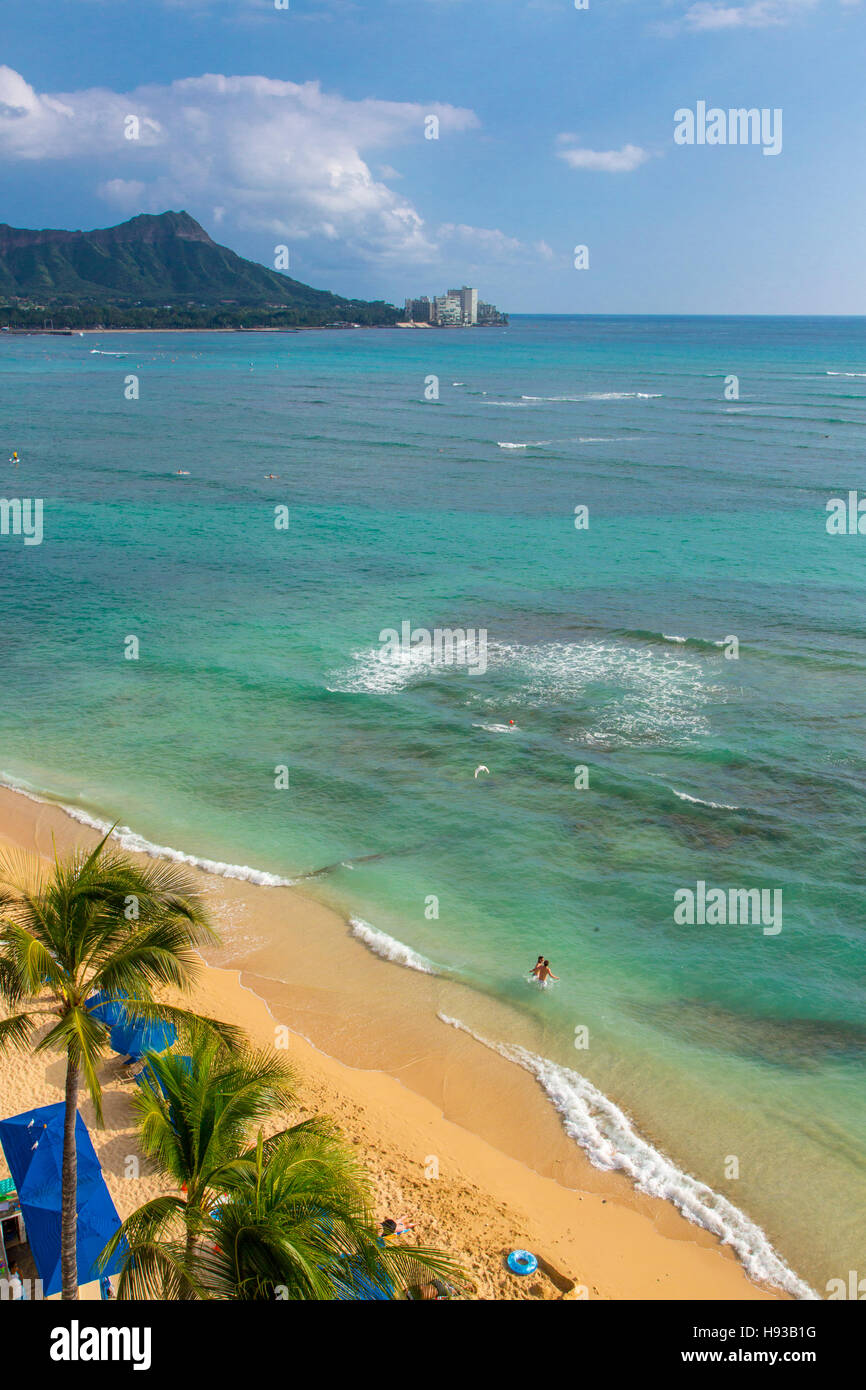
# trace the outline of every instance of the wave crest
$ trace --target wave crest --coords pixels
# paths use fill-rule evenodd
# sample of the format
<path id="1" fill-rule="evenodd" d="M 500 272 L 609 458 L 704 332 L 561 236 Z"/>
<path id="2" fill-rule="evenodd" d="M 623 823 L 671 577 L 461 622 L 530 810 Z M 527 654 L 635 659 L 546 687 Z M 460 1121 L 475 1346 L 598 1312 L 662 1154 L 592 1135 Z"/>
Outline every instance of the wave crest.
<path id="1" fill-rule="evenodd" d="M 623 1171 L 641 1192 L 672 1202 L 689 1221 L 706 1229 L 732 1247 L 751 1278 L 780 1287 L 798 1299 L 815 1300 L 821 1297 L 786 1265 L 774 1249 L 765 1233 L 729 1200 L 679 1168 L 640 1136 L 624 1112 L 591 1082 L 578 1073 L 518 1046 L 491 1042 L 459 1020 L 439 1013 L 440 1021 L 473 1037 L 479 1043 L 529 1072 L 537 1080 L 560 1115 L 565 1132 L 583 1149 L 592 1163 L 599 1169 Z"/>
<path id="2" fill-rule="evenodd" d="M 350 918 L 351 934 L 365 945 L 376 955 L 385 960 L 428 975 L 436 975 L 440 973 L 431 961 L 403 943 L 359 918 Z"/>

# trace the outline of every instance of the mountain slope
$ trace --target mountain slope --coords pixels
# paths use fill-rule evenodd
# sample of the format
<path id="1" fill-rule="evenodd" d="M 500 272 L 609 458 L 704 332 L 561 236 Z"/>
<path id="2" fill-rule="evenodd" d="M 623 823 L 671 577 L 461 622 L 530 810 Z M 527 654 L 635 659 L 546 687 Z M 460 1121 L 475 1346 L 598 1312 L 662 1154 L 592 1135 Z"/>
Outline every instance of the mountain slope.
<path id="1" fill-rule="evenodd" d="M 353 310 L 374 306 L 318 290 L 241 257 L 213 240 L 187 212 L 167 212 L 157 215 L 142 214 L 118 226 L 86 232 L 17 229 L 0 223 L 0 296 L 5 300 L 26 299 L 49 308 L 96 305 L 199 307 L 284 308 L 295 311 L 291 318 L 310 315 L 315 319 L 357 317 Z M 382 312 L 381 321 L 389 321 L 390 306 L 376 305 Z"/>

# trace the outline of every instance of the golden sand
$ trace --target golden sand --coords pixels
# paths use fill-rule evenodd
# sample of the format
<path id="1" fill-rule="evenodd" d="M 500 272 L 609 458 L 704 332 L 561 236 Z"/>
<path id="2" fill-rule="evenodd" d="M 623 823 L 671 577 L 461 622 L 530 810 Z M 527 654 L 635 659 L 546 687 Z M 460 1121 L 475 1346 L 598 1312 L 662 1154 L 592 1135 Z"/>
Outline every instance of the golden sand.
<path id="1" fill-rule="evenodd" d="M 274 1128 L 315 1112 L 331 1115 L 358 1152 L 373 1178 L 377 1217 L 403 1218 L 414 1226 L 414 1239 L 450 1251 L 465 1269 L 473 1297 L 489 1299 L 758 1299 L 785 1296 L 752 1284 L 730 1250 L 709 1233 L 687 1222 L 671 1204 L 637 1193 L 623 1175 L 596 1170 L 563 1131 L 556 1115 L 532 1076 L 437 1019 L 437 1011 L 459 1016 L 463 986 L 381 962 L 351 937 L 341 917 L 295 888 L 268 888 L 194 871 L 223 933 L 223 945 L 208 953 L 191 1004 L 198 1010 L 243 1026 L 259 1046 L 273 1046 L 287 1035 L 289 1058 L 297 1072 L 299 1110 L 274 1122 Z M 122 1079 L 119 1058 L 107 1057 L 102 1066 L 105 1127 L 97 1130 L 90 1100 L 79 1103 L 120 1216 L 167 1188 L 138 1150 L 129 1100 L 135 1084 Z M 0 844 L 50 854 L 97 841 L 96 833 L 55 808 L 0 788 Z M 63 1099 L 64 1060 L 56 1054 L 0 1056 L 0 1114 L 9 1115 Z M 509 1273 L 503 1257 L 514 1247 L 528 1248 L 540 1257 L 539 1274 L 523 1278 Z"/>

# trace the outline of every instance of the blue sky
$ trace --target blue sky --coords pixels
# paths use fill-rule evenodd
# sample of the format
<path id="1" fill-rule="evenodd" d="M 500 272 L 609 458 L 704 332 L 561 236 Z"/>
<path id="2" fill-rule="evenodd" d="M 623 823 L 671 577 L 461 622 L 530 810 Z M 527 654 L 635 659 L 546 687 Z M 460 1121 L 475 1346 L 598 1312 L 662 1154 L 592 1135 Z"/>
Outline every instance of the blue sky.
<path id="1" fill-rule="evenodd" d="M 482 296 L 513 312 L 670 313 L 866 313 L 863 60 L 866 17 L 860 5 L 839 0 L 590 0 L 586 11 L 565 0 L 294 0 L 284 11 L 271 0 L 81 0 L 5 0 L 0 65 L 0 219 L 19 226 L 103 227 L 140 212 L 185 207 L 218 241 L 269 265 L 279 244 L 288 245 L 293 276 L 336 292 L 395 300 L 465 282 L 477 285 Z M 710 107 L 782 109 L 782 153 L 766 157 L 759 145 L 675 145 L 674 112 L 703 101 Z M 589 269 L 575 270 L 572 253 L 578 244 L 589 247 Z M 439 140 L 424 139 L 429 115 L 439 118 Z M 129 115 L 138 119 L 138 139 L 125 138 Z"/>

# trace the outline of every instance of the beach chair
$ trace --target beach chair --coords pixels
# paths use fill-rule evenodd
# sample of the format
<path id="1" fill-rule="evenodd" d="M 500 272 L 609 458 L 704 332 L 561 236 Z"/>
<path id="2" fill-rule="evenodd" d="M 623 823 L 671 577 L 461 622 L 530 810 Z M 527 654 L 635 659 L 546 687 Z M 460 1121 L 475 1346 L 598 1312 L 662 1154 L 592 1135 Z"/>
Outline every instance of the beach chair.
<path id="1" fill-rule="evenodd" d="M 132 1060 L 122 1066 L 119 1075 L 119 1080 L 123 1083 L 127 1083 L 137 1081 L 139 1077 L 144 1071 L 146 1067 L 146 1062 L 143 1058 L 139 1060 Z"/>

